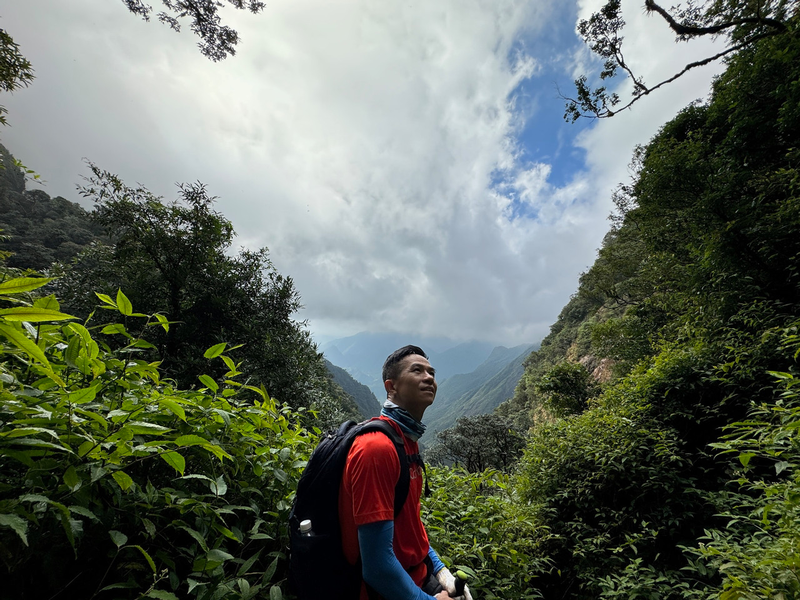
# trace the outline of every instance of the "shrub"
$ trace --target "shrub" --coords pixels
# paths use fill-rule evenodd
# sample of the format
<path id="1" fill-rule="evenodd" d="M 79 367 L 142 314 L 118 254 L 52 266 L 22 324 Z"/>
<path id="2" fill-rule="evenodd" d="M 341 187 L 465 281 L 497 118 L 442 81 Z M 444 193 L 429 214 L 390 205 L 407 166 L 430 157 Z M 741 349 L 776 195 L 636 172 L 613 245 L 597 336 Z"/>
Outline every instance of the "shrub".
<path id="1" fill-rule="evenodd" d="M 460 469 L 428 468 L 432 496 L 423 499 L 422 515 L 432 546 L 450 569 L 460 568 L 472 576 L 469 585 L 474 598 L 515 600 L 541 598 L 535 578 L 551 567 L 549 560 L 538 558 L 535 549 L 535 532 L 538 527 L 529 508 L 515 501 L 510 476 L 493 470 L 470 474 Z"/>
<path id="2" fill-rule="evenodd" d="M 228 369 L 221 382 L 202 374 L 199 390 L 180 390 L 160 377 L 158 364 L 136 358 L 151 347 L 132 328 L 170 327 L 164 316 L 137 314 L 121 291 L 114 300 L 101 294 L 102 308 L 117 312 L 123 320 L 94 331 L 62 314 L 54 297 L 31 299 L 25 294 L 49 281 L 41 278 L 16 278 L 0 284 L 0 299 L 15 306 L 0 311 L 0 358 L 0 557 L 7 572 L 3 595 L 7 598 L 41 598 L 61 594 L 84 598 L 252 598 L 268 590 L 272 599 L 280 598 L 285 566 L 285 523 L 296 483 L 314 437 L 293 424 L 296 414 L 276 404 L 263 389 L 237 383 L 240 373 L 225 343 L 206 350 L 205 358 L 222 361 Z M 106 335 L 124 340 L 118 351 L 109 351 Z"/>

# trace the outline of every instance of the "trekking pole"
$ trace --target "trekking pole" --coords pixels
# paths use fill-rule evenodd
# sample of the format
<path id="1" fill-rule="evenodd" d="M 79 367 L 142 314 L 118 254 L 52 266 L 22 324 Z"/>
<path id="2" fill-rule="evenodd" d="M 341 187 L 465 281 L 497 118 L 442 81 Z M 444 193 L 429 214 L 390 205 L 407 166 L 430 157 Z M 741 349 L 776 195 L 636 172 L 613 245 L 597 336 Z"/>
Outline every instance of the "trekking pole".
<path id="1" fill-rule="evenodd" d="M 461 570 L 457 570 L 455 574 L 455 583 L 456 597 L 464 595 L 464 589 L 469 578 L 468 574 Z"/>

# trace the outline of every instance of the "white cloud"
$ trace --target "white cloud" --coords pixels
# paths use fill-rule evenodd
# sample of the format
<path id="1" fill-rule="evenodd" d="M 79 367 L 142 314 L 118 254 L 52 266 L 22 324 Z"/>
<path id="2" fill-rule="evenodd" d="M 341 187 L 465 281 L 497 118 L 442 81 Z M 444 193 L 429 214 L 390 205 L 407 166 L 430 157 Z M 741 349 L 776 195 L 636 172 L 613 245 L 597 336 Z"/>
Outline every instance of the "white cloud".
<path id="1" fill-rule="evenodd" d="M 47 193 L 69 196 L 85 155 L 130 183 L 138 182 L 171 198 L 174 182 L 201 180 L 220 198 L 218 208 L 232 220 L 244 246 L 268 245 L 277 268 L 295 279 L 313 329 L 321 334 L 346 335 L 369 329 L 484 339 L 509 345 L 541 339 L 577 284 L 577 275 L 589 265 L 605 229 L 611 188 L 622 179 L 634 143 L 643 142 L 683 99 L 660 94 L 639 104 L 644 108 L 591 128 L 579 143 L 587 152 L 588 166 L 560 189 L 549 184 L 550 163 L 523 164 L 516 132 L 538 106 L 514 104 L 519 85 L 542 73 L 542 60 L 564 62 L 574 48 L 563 48 L 547 57 L 527 56 L 516 43 L 546 25 L 553 4 L 518 0 L 438 0 L 434 2 L 377 3 L 373 1 L 271 0 L 261 16 L 224 11 L 243 39 L 237 56 L 215 65 L 200 56 L 188 31 L 178 36 L 158 23 L 141 23 L 120 4 L 103 0 L 43 1 L 14 5 L 2 21 L 38 69 L 34 86 L 6 101 L 13 128 L 2 136 L 6 145 L 50 181 Z M 650 58 L 647 67 L 663 63 L 664 52 L 645 48 L 647 31 L 629 37 L 631 48 Z M 561 113 L 536 118 L 561 119 Z"/>

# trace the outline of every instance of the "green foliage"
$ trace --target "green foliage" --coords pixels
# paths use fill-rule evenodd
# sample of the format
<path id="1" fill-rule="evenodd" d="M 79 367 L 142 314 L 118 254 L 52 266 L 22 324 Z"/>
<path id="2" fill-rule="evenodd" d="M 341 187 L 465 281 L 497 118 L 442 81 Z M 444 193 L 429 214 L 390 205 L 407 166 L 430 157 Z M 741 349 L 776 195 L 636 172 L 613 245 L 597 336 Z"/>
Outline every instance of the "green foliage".
<path id="1" fill-rule="evenodd" d="M 653 0 L 644 0 L 645 12 L 658 14 L 676 35 L 677 42 L 706 37 L 725 37 L 725 43 L 719 52 L 688 63 L 677 73 L 654 85 L 648 85 L 641 76 L 635 75 L 635 66 L 629 63 L 625 56 L 623 31 L 626 25 L 622 15 L 622 4 L 620 0 L 608 0 L 600 10 L 578 23 L 578 32 L 591 49 L 602 61 L 602 69 L 596 78 L 601 85 L 593 89 L 586 74 L 576 79 L 576 98 L 566 98 L 565 120 L 573 122 L 581 117 L 608 118 L 629 107 L 642 98 L 679 78 L 692 69 L 705 65 L 737 52 L 746 51 L 764 39 L 779 36 L 790 37 L 796 32 L 797 14 L 796 0 L 771 0 L 755 3 L 730 0 L 703 0 L 681 3 L 666 9 Z M 608 91 L 607 86 L 621 72 L 632 84 L 631 98 L 624 103 L 616 93 Z"/>
<path id="2" fill-rule="evenodd" d="M 279 598 L 286 567 L 284 527 L 296 482 L 313 443 L 312 436 L 294 424 L 299 416 L 269 398 L 264 389 L 239 382 L 240 369 L 223 343 L 206 350 L 206 358 L 224 363 L 228 371 L 219 380 L 203 374 L 199 390 L 183 391 L 160 377 L 159 364 L 140 358 L 152 346 L 139 333 L 154 328 L 169 329 L 170 325 L 161 315 L 140 315 L 121 291 L 113 298 L 100 294 L 101 303 L 124 321 L 88 328 L 61 312 L 54 296 L 33 299 L 28 294 L 48 282 L 44 278 L 15 278 L 0 284 L 0 300 L 13 306 L 0 311 L 0 357 L 0 556 L 7 573 L 3 597 L 24 598 L 34 590 L 37 597 L 67 596 L 90 598 L 251 598 L 268 593 Z M 113 335 L 126 341 L 114 352 L 106 342 Z"/>
<path id="3" fill-rule="evenodd" d="M 52 286 L 69 310 L 85 319 L 97 306 L 84 292 L 89 288 L 111 296 L 121 287 L 144 313 L 164 313 L 173 325 L 167 330 L 157 328 L 144 334 L 155 347 L 165 375 L 175 379 L 180 387 L 194 386 L 199 375 L 208 371 L 212 377 L 223 377 L 227 367 L 220 363 L 209 367 L 201 354 L 206 348 L 224 342 L 241 344 L 242 370 L 254 385 L 264 385 L 269 392 L 295 407 L 325 408 L 325 413 L 341 414 L 342 399 L 347 398 L 331 380 L 304 324 L 291 318 L 300 307 L 300 300 L 291 278 L 280 275 L 271 263 L 266 247 L 256 251 L 243 250 L 233 257 L 227 253 L 235 233 L 229 220 L 214 209 L 214 200 L 201 183 L 179 186 L 179 199 L 167 203 L 141 186 L 129 188 L 119 178 L 90 164 L 92 175 L 81 192 L 96 201 L 92 218 L 106 230 L 114 246 L 90 245 L 74 262 L 54 270 L 62 277 Z M 97 312 L 94 318 L 104 323 L 110 316 Z"/>
<path id="4" fill-rule="evenodd" d="M 550 560 L 537 557 L 535 549 L 537 526 L 534 516 L 526 506 L 516 501 L 509 476 L 493 470 L 470 474 L 457 469 L 429 468 L 432 496 L 423 500 L 422 515 L 431 543 L 450 570 L 461 569 L 473 576 L 468 583 L 474 598 L 514 600 L 542 598 L 537 586 L 537 577 L 553 566 Z"/>
<path id="5" fill-rule="evenodd" d="M 455 426 L 437 434 L 437 441 L 426 453 L 426 459 L 433 464 L 444 464 L 461 466 L 471 473 L 483 472 L 486 468 L 507 472 L 517 463 L 525 442 L 524 436 L 517 431 L 509 420 L 493 414 L 486 414 L 459 418 Z"/>
<path id="6" fill-rule="evenodd" d="M 564 416 L 579 413 L 586 409 L 589 399 L 599 391 L 599 386 L 592 380 L 589 373 L 583 365 L 567 362 L 562 362 L 549 370 L 541 376 L 535 384 L 536 391 L 545 397 L 546 404 L 557 416 Z"/>
<path id="7" fill-rule="evenodd" d="M 33 70 L 31 64 L 21 53 L 18 45 L 5 30 L 0 29 L 0 91 L 10 92 L 28 85 L 33 79 Z M 6 125 L 5 113 L 8 111 L 0 105 L 0 125 Z"/>
<path id="8" fill-rule="evenodd" d="M 220 22 L 219 10 L 224 4 L 216 0 L 161 0 L 166 9 L 157 13 L 157 19 L 175 31 L 181 31 L 181 19 L 190 18 L 190 28 L 202 41 L 197 45 L 203 55 L 215 62 L 235 54 L 235 47 L 239 41 L 238 32 Z M 146 21 L 150 20 L 152 7 L 141 0 L 122 0 L 131 12 L 140 16 Z M 227 0 L 236 9 L 246 9 L 255 14 L 263 10 L 265 3 L 258 0 Z"/>
<path id="9" fill-rule="evenodd" d="M 685 562 L 676 544 L 691 537 L 693 523 L 711 515 L 697 497 L 689 459 L 674 431 L 658 427 L 641 409 L 611 410 L 605 407 L 591 409 L 580 415 L 537 428 L 523 460 L 520 494 L 534 506 L 538 518 L 546 527 L 538 531 L 538 543 L 544 556 L 550 558 L 557 567 L 541 583 L 546 598 L 567 594 L 574 598 L 595 598 L 608 590 L 607 578 L 633 568 L 639 578 L 642 563 L 654 572 L 661 583 L 655 585 L 639 582 L 634 590 L 631 585 L 621 597 L 676 597 L 680 588 L 688 584 L 675 575 Z"/>
<path id="10" fill-rule="evenodd" d="M 732 424 L 724 438 L 712 446 L 733 458 L 731 468 L 737 476 L 731 483 L 731 491 L 720 492 L 713 497 L 727 522 L 725 527 L 707 531 L 696 548 L 686 550 L 698 557 L 697 568 L 716 569 L 723 575 L 723 585 L 718 596 L 721 600 L 773 598 L 793 598 L 800 595 L 800 457 L 800 392 L 800 381 L 794 372 L 772 372 L 778 384 L 774 400 L 754 405 L 746 420 Z M 796 325 L 786 330 L 784 340 L 788 348 L 797 351 L 800 347 Z"/>

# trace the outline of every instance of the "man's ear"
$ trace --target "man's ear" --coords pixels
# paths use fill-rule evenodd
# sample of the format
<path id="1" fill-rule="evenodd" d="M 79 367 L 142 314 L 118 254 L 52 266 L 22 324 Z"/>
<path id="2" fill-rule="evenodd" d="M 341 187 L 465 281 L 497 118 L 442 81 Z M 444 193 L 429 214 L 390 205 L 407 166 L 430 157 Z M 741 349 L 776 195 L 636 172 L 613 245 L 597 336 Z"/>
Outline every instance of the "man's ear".
<path id="1" fill-rule="evenodd" d="M 387 393 L 387 395 L 390 395 L 395 392 L 395 388 L 394 383 L 391 379 L 388 379 L 384 381 L 384 387 Z"/>

